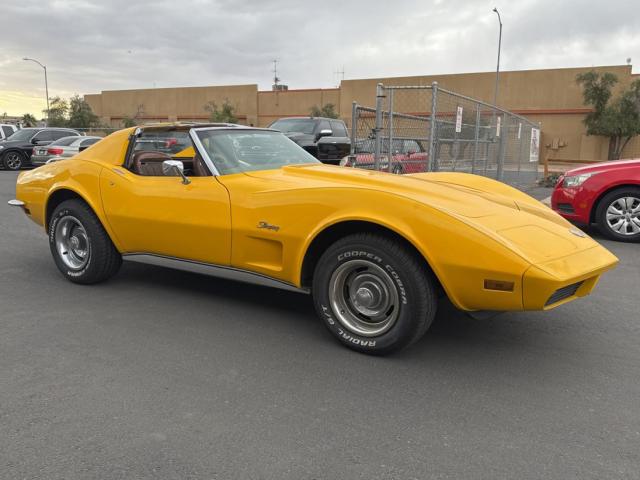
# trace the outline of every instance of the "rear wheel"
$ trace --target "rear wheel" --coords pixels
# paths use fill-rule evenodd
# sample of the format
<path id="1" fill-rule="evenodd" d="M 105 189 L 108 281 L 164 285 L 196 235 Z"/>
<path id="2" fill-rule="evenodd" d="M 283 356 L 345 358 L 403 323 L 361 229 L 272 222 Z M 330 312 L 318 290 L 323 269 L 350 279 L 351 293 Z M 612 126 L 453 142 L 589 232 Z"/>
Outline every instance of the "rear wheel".
<path id="1" fill-rule="evenodd" d="M 634 187 L 626 187 L 611 191 L 602 198 L 599 203 L 596 212 L 596 222 L 599 229 L 604 235 L 612 239 L 625 242 L 640 242 L 640 188 Z"/>
<path id="2" fill-rule="evenodd" d="M 49 234 L 50 248 L 57 267 L 66 278 L 75 283 L 90 284 L 103 281 L 111 277 L 119 270 L 122 259 L 96 215 L 86 203 L 80 200 L 73 199 L 62 202 L 53 212 L 49 225 Z"/>
<path id="3" fill-rule="evenodd" d="M 397 240 L 374 234 L 354 234 L 337 241 L 320 258 L 315 270 L 313 281 L 313 297 L 317 313 L 334 336 L 347 347 L 363 353 L 382 355 L 394 352 L 406 347 L 421 338 L 430 326 L 435 315 L 437 303 L 434 282 L 421 257 Z"/>
<path id="4" fill-rule="evenodd" d="M 6 169 L 14 171 L 20 170 L 24 164 L 25 160 L 25 155 L 21 152 L 15 151 L 11 151 L 4 154 L 2 158 L 2 162 Z"/>

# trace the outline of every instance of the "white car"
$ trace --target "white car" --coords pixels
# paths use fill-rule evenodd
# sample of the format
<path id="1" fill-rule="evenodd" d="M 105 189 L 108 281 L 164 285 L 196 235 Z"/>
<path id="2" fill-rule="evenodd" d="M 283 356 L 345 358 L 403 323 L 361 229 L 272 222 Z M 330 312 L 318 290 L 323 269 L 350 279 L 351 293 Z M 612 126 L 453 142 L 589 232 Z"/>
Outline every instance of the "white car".
<path id="1" fill-rule="evenodd" d="M 8 124 L 0 124 L 0 141 L 4 140 L 10 136 L 18 130 L 18 128 L 16 125 Z"/>
<path id="2" fill-rule="evenodd" d="M 31 158 L 31 164 L 37 166 L 45 164 L 52 160 L 58 160 L 71 157 L 84 150 L 98 141 L 102 140 L 102 137 L 92 136 L 67 136 L 59 139 L 45 146 L 34 146 Z"/>

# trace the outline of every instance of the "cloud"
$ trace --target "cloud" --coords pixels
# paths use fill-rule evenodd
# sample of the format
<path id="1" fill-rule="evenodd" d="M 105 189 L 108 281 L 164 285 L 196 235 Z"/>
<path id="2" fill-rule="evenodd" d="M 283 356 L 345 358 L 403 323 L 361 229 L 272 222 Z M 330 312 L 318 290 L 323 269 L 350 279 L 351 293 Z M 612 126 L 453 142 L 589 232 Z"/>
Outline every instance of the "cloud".
<path id="1" fill-rule="evenodd" d="M 272 60 L 279 59 L 279 77 L 292 88 L 329 87 L 339 82 L 334 72 L 344 66 L 346 78 L 359 78 L 493 70 L 496 57 L 498 25 L 492 7 L 499 7 L 504 24 L 502 66 L 503 70 L 593 65 L 622 64 L 628 56 L 640 55 L 640 13 L 635 1 L 521 0 L 517 2 L 472 0 L 429 1 L 425 0 L 396 0 L 392 2 L 375 2 L 362 0 L 313 2 L 296 0 L 249 1 L 221 0 L 110 0 L 22 0 L 3 4 L 3 47 L 0 51 L 0 91 L 16 92 L 26 98 L 44 98 L 43 74 L 38 65 L 20 60 L 27 55 L 48 65 L 50 95 L 68 96 L 114 89 L 196 85 L 258 83 L 260 88 L 270 88 Z M 9 106 L 5 97 L 0 97 L 0 111 L 21 114 L 28 104 Z"/>
<path id="2" fill-rule="evenodd" d="M 40 116 L 46 108 L 46 101 L 44 95 L 41 97 L 31 95 L 18 91 L 5 90 L 0 92 L 0 115 L 6 113 L 9 115 L 21 115 L 30 112 Z"/>

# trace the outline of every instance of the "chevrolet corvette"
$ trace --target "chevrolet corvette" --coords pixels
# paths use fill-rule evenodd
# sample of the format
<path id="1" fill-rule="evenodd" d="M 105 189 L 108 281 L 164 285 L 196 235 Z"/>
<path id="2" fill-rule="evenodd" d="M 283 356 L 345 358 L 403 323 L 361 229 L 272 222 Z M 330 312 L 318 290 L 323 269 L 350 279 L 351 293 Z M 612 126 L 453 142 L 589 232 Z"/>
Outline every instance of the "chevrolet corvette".
<path id="1" fill-rule="evenodd" d="M 356 351 L 373 354 L 389 354 L 416 342 L 430 327 L 439 301 L 446 297 L 458 308 L 477 317 L 500 311 L 548 310 L 591 293 L 602 274 L 616 265 L 616 257 L 547 207 L 518 190 L 488 178 L 459 173 L 422 173 L 399 175 L 323 164 L 278 131 L 225 124 L 174 124 L 128 128 L 112 134 L 73 157 L 19 174 L 13 205 L 21 208 L 31 220 L 45 229 L 56 266 L 68 280 L 86 285 L 104 281 L 116 274 L 122 261 L 135 261 L 258 283 L 311 294 L 319 317 L 338 340 Z"/>

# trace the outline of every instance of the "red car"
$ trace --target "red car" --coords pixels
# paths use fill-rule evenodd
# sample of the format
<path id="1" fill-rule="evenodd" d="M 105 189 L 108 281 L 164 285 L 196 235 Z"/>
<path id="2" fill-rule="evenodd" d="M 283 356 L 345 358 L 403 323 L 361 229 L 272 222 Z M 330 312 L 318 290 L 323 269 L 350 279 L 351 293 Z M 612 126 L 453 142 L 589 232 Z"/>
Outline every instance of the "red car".
<path id="1" fill-rule="evenodd" d="M 629 242 L 640 242 L 640 159 L 632 160 L 607 162 L 568 171 L 560 178 L 553 192 L 551 199 L 552 208 L 563 217 L 577 224 L 588 225 L 595 223 L 600 231 L 606 236 L 615 240 Z"/>
<path id="2" fill-rule="evenodd" d="M 428 168 L 428 155 L 419 141 L 408 139 L 395 139 L 393 142 L 394 150 L 392 163 L 390 172 L 397 174 L 414 173 L 426 172 Z M 369 139 L 357 141 L 356 146 L 355 163 L 349 157 L 345 157 L 341 163 L 342 166 L 365 168 L 374 169 L 374 141 Z M 384 171 L 389 171 L 388 159 L 388 155 L 384 154 L 381 159 L 380 168 Z"/>

